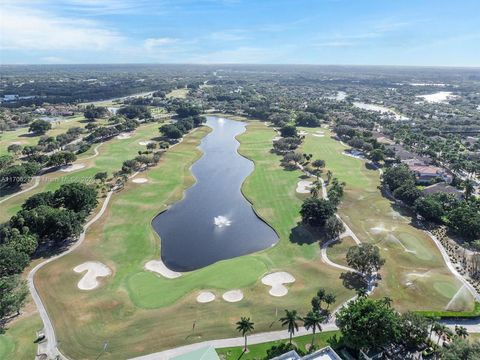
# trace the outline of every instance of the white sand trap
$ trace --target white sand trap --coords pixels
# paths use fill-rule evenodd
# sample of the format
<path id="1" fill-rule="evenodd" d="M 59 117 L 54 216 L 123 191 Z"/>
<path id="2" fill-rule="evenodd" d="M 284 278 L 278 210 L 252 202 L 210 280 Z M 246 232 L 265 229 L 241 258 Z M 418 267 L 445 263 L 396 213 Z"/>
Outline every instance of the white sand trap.
<path id="1" fill-rule="evenodd" d="M 183 273 L 173 271 L 167 268 L 167 266 L 160 260 L 154 260 L 147 262 L 144 267 L 147 270 L 154 272 L 163 276 L 169 279 L 172 279 L 180 277 Z"/>
<path id="2" fill-rule="evenodd" d="M 14 141 L 16 142 L 11 142 L 10 145 L 22 145 L 22 142 L 18 141 Z"/>
<path id="3" fill-rule="evenodd" d="M 301 130 L 298 134 L 298 135 L 303 136 L 308 135 L 308 132 L 302 131 Z"/>
<path id="4" fill-rule="evenodd" d="M 99 286 L 99 282 L 97 281 L 97 277 L 105 277 L 111 275 L 111 270 L 107 266 L 102 263 L 94 261 L 89 261 L 76 266 L 73 270 L 78 273 L 81 273 L 87 271 L 85 275 L 81 278 L 77 285 L 79 289 L 84 290 L 92 290 Z"/>
<path id="5" fill-rule="evenodd" d="M 131 138 L 132 134 L 130 133 L 122 133 L 116 136 L 116 138 L 120 140 L 128 139 Z"/>
<path id="6" fill-rule="evenodd" d="M 279 136 L 277 136 L 273 138 L 272 141 L 275 142 L 280 140 L 281 139 L 283 138 Z"/>
<path id="7" fill-rule="evenodd" d="M 370 228 L 370 232 L 375 235 L 387 231 L 387 230 L 383 224 L 381 224 L 372 228 Z"/>
<path id="8" fill-rule="evenodd" d="M 150 144 L 156 143 L 153 141 L 141 141 L 140 140 L 139 145 L 146 146 Z"/>
<path id="9" fill-rule="evenodd" d="M 72 172 L 78 170 L 79 170 L 85 167 L 85 164 L 71 164 L 73 165 L 68 165 L 61 168 L 60 171 L 65 172 Z"/>
<path id="10" fill-rule="evenodd" d="M 200 303 L 208 303 L 214 301 L 216 297 L 212 292 L 206 291 L 202 291 L 204 292 L 200 292 L 196 299 L 197 302 Z"/>
<path id="11" fill-rule="evenodd" d="M 271 289 L 269 290 L 269 294 L 276 297 L 280 297 L 285 296 L 288 292 L 288 288 L 282 284 L 295 282 L 295 278 L 290 274 L 286 272 L 277 272 L 266 275 L 262 278 L 262 282 L 264 285 L 271 286 Z"/>
<path id="12" fill-rule="evenodd" d="M 148 179 L 146 178 L 136 178 L 131 181 L 134 183 L 139 183 L 137 184 L 147 183 L 148 181 Z"/>
<path id="13" fill-rule="evenodd" d="M 306 194 L 310 193 L 310 189 L 312 186 L 312 181 L 302 180 L 298 182 L 297 185 L 296 191 L 297 193 Z"/>
<path id="14" fill-rule="evenodd" d="M 322 134 L 313 134 L 313 136 L 318 137 L 323 137 L 326 135 Z"/>
<path id="15" fill-rule="evenodd" d="M 240 290 L 232 290 L 224 293 L 222 296 L 223 299 L 228 302 L 238 302 L 242 300 L 244 296 L 242 291 Z"/>

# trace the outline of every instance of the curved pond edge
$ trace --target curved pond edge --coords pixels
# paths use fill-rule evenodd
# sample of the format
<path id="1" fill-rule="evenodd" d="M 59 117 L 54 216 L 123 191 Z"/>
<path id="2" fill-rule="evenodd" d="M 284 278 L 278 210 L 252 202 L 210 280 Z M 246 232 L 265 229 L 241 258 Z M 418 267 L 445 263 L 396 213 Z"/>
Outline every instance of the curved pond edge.
<path id="1" fill-rule="evenodd" d="M 247 197 L 244 191 L 244 187 L 245 183 L 254 173 L 257 167 L 257 165 L 254 160 L 243 154 L 239 150 L 242 144 L 238 137 L 244 135 L 248 130 L 248 126 L 251 121 L 247 119 L 243 120 L 237 119 L 233 119 L 227 116 L 206 115 L 206 116 L 216 118 L 225 118 L 232 121 L 242 122 L 246 125 L 244 131 L 238 134 L 234 138 L 238 145 L 236 152 L 238 155 L 246 159 L 252 163 L 254 167 L 252 171 L 245 177 L 240 187 L 240 191 L 244 199 L 247 201 L 256 217 L 271 229 L 272 229 L 277 237 L 277 241 L 272 245 L 267 248 L 247 254 L 242 255 L 220 260 L 201 268 L 189 271 L 181 272 L 183 274 L 189 274 L 220 262 L 227 261 L 236 258 L 262 253 L 271 249 L 277 245 L 282 240 L 277 230 L 263 217 L 256 211 L 253 201 L 248 197 Z M 206 153 L 200 149 L 201 142 L 214 130 L 205 124 L 200 127 L 206 127 L 211 130 L 206 135 L 201 138 L 200 142 L 195 148 L 201 152 L 201 155 L 192 162 L 188 168 L 189 174 L 195 181 L 189 186 L 183 188 L 181 199 L 168 203 L 165 209 L 154 215 L 150 222 L 151 229 L 158 240 L 159 246 L 160 259 L 163 262 L 161 254 L 161 249 L 162 241 L 160 235 L 155 230 L 153 226 L 153 222 L 155 218 L 167 211 L 171 208 L 171 206 L 185 199 L 187 190 L 193 187 L 198 181 L 192 171 L 193 165 L 201 159 Z M 146 261 L 147 262 L 151 260 L 158 260 L 158 258 L 153 258 Z M 193 132 L 191 132 L 185 136 L 187 136 Z M 165 266 L 168 267 L 164 262 Z"/>

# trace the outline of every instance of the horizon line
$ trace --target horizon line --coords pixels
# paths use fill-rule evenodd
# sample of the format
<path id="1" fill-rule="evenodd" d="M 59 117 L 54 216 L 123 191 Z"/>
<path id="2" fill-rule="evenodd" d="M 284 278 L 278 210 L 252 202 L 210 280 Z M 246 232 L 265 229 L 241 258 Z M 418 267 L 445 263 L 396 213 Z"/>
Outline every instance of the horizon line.
<path id="1" fill-rule="evenodd" d="M 164 63 L 131 63 L 125 62 L 127 63 L 24 63 L 20 64 L 12 63 L 8 63 L 4 64 L 0 63 L 0 67 L 7 66 L 84 66 L 107 65 L 111 66 L 120 65 L 181 65 L 185 66 L 189 65 L 202 66 L 314 66 L 337 67 L 390 67 L 419 68 L 445 68 L 468 69 L 480 69 L 480 65 L 408 65 L 394 64 L 396 65 L 388 64 L 325 64 L 303 63 L 234 63 L 236 62 L 228 63 L 191 63 L 187 62 L 183 63 L 174 63 L 170 62 Z"/>

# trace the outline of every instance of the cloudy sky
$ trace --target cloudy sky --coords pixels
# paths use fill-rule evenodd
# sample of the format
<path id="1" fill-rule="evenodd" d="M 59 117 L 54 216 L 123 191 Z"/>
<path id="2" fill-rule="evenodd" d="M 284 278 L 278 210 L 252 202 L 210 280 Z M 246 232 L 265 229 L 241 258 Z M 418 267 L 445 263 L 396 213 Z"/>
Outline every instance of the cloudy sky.
<path id="1" fill-rule="evenodd" d="M 0 64 L 35 63 L 260 63 L 410 65 L 480 66 L 480 0 L 218 0 L 0 0 Z"/>

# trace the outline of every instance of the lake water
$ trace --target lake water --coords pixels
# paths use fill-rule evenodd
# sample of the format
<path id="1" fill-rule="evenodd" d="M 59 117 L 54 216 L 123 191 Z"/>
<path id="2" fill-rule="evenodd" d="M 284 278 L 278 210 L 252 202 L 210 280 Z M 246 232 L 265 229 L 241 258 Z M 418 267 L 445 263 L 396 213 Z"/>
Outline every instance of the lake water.
<path id="1" fill-rule="evenodd" d="M 391 109 L 381 105 L 365 103 L 361 102 L 353 102 L 353 106 L 366 110 L 378 112 L 380 113 L 392 115 L 396 120 L 407 120 L 409 119 L 405 116 L 397 113 Z"/>
<path id="2" fill-rule="evenodd" d="M 193 164 L 191 170 L 197 182 L 186 191 L 184 198 L 156 217 L 152 225 L 161 238 L 161 252 L 162 260 L 169 269 L 176 271 L 189 271 L 201 268 L 221 260 L 256 252 L 273 246 L 278 240 L 278 236 L 272 228 L 256 216 L 251 205 L 241 193 L 241 186 L 245 179 L 254 169 L 254 163 L 237 153 L 239 144 L 235 137 L 246 130 L 245 123 L 214 117 L 207 117 L 207 124 L 214 130 L 201 141 L 200 148 L 205 154 Z"/>

